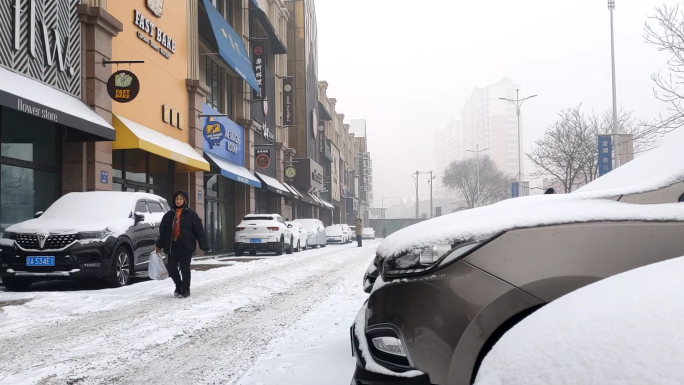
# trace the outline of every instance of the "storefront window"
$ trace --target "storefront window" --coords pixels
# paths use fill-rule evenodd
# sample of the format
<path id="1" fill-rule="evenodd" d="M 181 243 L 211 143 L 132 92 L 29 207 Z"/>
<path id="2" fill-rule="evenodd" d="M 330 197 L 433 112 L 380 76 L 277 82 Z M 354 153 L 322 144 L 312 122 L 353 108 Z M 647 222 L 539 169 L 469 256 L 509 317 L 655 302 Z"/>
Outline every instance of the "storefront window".
<path id="1" fill-rule="evenodd" d="M 146 183 L 147 181 L 146 173 L 147 163 L 147 153 L 141 150 L 127 150 L 124 158 L 125 174 L 125 179 L 138 182 Z"/>
<path id="2" fill-rule="evenodd" d="M 218 169 L 213 168 L 209 173 L 204 173 L 206 202 L 205 205 L 205 229 L 212 253 L 231 251 L 234 246 L 234 196 L 235 182 L 220 175 Z"/>
<path id="3" fill-rule="evenodd" d="M 114 150 L 112 153 L 112 158 L 113 178 L 123 178 L 123 151 L 121 150 Z M 117 190 L 120 191 L 122 190 Z"/>
<path id="4" fill-rule="evenodd" d="M 112 190 L 117 191 L 140 192 L 155 193 L 170 202 L 172 197 L 174 168 L 172 161 L 141 150 L 113 150 L 113 177 Z"/>
<path id="5" fill-rule="evenodd" d="M 256 213 L 259 214 L 268 214 L 269 212 L 268 199 L 268 193 L 266 190 L 260 189 L 256 191 Z"/>
<path id="6" fill-rule="evenodd" d="M 223 76 L 223 72 L 218 63 L 207 56 L 206 61 L 206 83 L 209 87 L 209 91 L 206 97 L 206 103 L 221 113 L 224 113 L 224 89 L 223 84 L 224 80 Z"/>
<path id="7" fill-rule="evenodd" d="M 56 123 L 14 110 L 2 107 L 0 128 L 2 126 L 1 136 L 0 156 L 41 165 L 57 167 L 58 161 L 58 128 Z"/>
<path id="8" fill-rule="evenodd" d="M 33 218 L 36 212 L 46 210 L 58 197 L 58 175 L 54 173 L 13 166 L 3 164 L 1 168 L 0 201 L 0 230 L 3 231 L 11 225 Z"/>

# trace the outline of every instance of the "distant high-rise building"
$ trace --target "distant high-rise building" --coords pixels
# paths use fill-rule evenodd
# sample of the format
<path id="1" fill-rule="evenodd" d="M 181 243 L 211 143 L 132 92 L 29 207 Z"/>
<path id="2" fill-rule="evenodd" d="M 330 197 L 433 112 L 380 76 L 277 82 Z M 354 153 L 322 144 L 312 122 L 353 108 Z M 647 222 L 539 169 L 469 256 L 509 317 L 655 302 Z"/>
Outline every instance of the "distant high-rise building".
<path id="1" fill-rule="evenodd" d="M 435 131 L 435 144 L 436 148 L 435 153 L 437 179 L 435 179 L 434 192 L 435 197 L 442 198 L 451 195 L 443 185 L 442 179 L 450 163 L 457 160 L 463 159 L 465 155 L 465 148 L 463 144 L 463 120 L 459 117 L 454 117 L 447 126 L 440 128 Z"/>

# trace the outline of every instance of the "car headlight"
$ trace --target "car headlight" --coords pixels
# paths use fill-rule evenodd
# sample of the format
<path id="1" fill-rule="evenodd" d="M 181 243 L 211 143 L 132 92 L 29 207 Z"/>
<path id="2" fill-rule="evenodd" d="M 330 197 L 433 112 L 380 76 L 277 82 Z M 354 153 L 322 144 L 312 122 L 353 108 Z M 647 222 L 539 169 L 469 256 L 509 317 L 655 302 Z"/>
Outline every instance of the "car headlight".
<path id="1" fill-rule="evenodd" d="M 82 232 L 78 233 L 78 239 L 80 240 L 97 239 L 101 239 L 105 237 L 108 233 L 107 231 L 94 231 L 90 232 Z"/>
<path id="2" fill-rule="evenodd" d="M 462 243 L 453 248 L 449 245 L 435 245 L 400 255 L 394 258 L 386 258 L 383 263 L 383 275 L 389 279 L 405 276 L 423 274 L 434 270 L 438 267 L 462 258 L 472 250 L 483 244 L 479 242 L 470 242 L 468 243 Z"/>
<path id="3" fill-rule="evenodd" d="M 6 239 L 10 239 L 12 240 L 16 239 L 16 233 L 6 232 L 4 232 L 2 238 Z"/>

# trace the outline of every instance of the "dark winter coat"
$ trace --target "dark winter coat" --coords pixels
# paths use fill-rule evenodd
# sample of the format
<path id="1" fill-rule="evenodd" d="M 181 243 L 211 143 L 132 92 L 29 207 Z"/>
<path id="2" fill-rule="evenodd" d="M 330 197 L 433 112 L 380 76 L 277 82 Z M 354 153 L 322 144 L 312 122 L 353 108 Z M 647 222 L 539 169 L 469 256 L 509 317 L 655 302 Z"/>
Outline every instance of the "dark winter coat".
<path id="1" fill-rule="evenodd" d="M 185 203 L 180 216 L 180 237 L 179 242 L 181 242 L 183 250 L 187 253 L 191 253 L 195 251 L 198 242 L 201 250 L 208 251 L 209 248 L 206 235 L 201 220 L 196 212 L 187 207 L 188 197 L 186 193 L 180 192 L 184 196 Z M 170 255 L 173 238 L 173 225 L 175 217 L 175 208 L 163 215 L 159 228 L 159 236 L 156 241 L 155 246 L 163 250 L 165 254 Z"/>

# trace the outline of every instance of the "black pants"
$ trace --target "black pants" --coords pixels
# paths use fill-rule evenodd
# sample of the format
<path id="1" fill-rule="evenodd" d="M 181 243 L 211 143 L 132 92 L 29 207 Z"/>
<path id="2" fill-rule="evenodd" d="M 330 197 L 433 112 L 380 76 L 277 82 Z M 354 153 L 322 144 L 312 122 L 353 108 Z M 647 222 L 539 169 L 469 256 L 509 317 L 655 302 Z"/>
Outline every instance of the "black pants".
<path id="1" fill-rule="evenodd" d="M 192 258 L 192 252 L 189 253 L 182 250 L 182 247 L 175 247 L 175 242 L 172 246 L 171 255 L 169 255 L 167 269 L 169 274 L 176 286 L 183 292 L 190 291 L 191 275 L 190 265 Z"/>
<path id="2" fill-rule="evenodd" d="M 362 247 L 362 236 L 360 235 L 356 235 L 357 243 L 358 243 L 358 247 Z"/>

